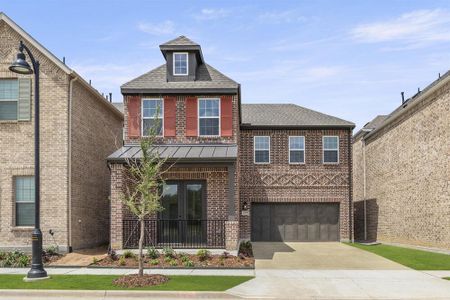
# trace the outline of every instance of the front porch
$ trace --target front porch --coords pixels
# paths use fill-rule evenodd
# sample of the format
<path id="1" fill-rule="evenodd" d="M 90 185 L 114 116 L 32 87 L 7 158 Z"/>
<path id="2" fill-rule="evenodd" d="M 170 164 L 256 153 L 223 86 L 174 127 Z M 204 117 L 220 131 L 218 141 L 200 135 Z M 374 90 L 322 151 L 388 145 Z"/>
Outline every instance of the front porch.
<path id="1" fill-rule="evenodd" d="M 176 249 L 197 249 L 202 248 L 235 250 L 237 247 L 239 230 L 238 215 L 238 198 L 236 168 L 236 149 L 229 145 L 179 145 L 175 146 L 158 146 L 158 151 L 171 154 L 167 164 L 171 166 L 164 174 L 165 184 L 163 190 L 161 202 L 164 209 L 159 213 L 149 217 L 145 222 L 145 232 L 144 247 L 152 246 L 156 248 L 170 247 Z M 109 158 L 111 170 L 111 247 L 116 250 L 138 248 L 140 230 L 139 223 L 123 204 L 123 194 L 127 185 L 127 168 L 126 159 L 139 158 L 139 146 L 129 146 L 127 150 L 123 148 Z M 182 153 L 184 157 L 172 157 Z"/>

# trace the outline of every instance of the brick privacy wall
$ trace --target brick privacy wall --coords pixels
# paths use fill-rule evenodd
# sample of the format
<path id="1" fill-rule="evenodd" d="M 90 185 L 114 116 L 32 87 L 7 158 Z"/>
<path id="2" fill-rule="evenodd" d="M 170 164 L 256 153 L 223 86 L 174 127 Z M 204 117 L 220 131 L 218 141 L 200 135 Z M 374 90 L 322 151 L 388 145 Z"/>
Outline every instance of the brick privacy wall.
<path id="1" fill-rule="evenodd" d="M 97 100 L 97 96 L 83 87 L 81 83 L 76 81 L 73 85 L 72 110 L 72 149 L 71 154 L 72 164 L 71 171 L 72 175 L 71 196 L 72 247 L 76 249 L 100 245 L 108 242 L 109 222 L 109 213 L 110 173 L 105 158 L 122 145 L 122 124 L 123 120 L 121 116 L 110 111 L 104 104 Z"/>
<path id="2" fill-rule="evenodd" d="M 185 107 L 186 109 L 185 101 L 187 97 L 194 96 L 198 98 L 220 98 L 222 95 L 175 95 L 176 99 L 176 137 L 166 137 L 157 139 L 157 143 L 166 144 L 190 144 L 213 143 L 226 143 L 237 144 L 237 133 L 239 129 L 238 99 L 237 95 L 233 95 L 232 101 L 233 105 L 233 136 L 229 137 L 186 137 L 186 116 Z M 128 122 L 127 97 L 125 94 L 124 99 L 124 119 L 125 144 L 139 144 L 139 138 L 130 138 L 128 135 Z M 164 98 L 166 95 L 143 95 L 141 98 Z M 174 96 L 172 95 L 167 95 L 168 96 Z"/>
<path id="3" fill-rule="evenodd" d="M 434 92 L 396 122 L 369 139 L 366 146 L 367 198 L 376 199 L 379 210 L 378 219 L 377 237 L 379 241 L 440 248 L 450 249 L 450 204 L 450 151 L 450 84 L 447 84 Z M 363 183 L 363 178 L 355 173 L 354 184 L 355 190 L 360 189 Z M 353 145 L 354 149 L 360 148 L 359 141 Z M 355 193 L 357 201 L 362 199 L 360 194 Z M 355 156 L 356 161 L 361 156 Z"/>
<path id="4" fill-rule="evenodd" d="M 228 220 L 228 170 L 226 166 L 214 165 L 209 166 L 187 167 L 179 167 L 175 166 L 163 175 L 165 180 L 202 180 L 206 181 L 207 219 L 220 220 Z M 120 164 L 113 164 L 111 172 L 112 176 L 111 183 L 111 244 L 114 249 L 122 249 L 123 241 L 123 236 L 122 219 L 133 219 L 134 217 L 122 203 L 122 194 L 125 189 L 126 179 L 126 167 Z M 151 219 L 157 218 L 155 214 Z"/>
<path id="5" fill-rule="evenodd" d="M 69 78 L 63 71 L 35 48 L 29 44 L 27 44 L 37 60 L 41 61 L 40 76 L 41 150 L 41 226 L 43 234 L 44 246 L 54 245 L 54 241 L 48 233 L 49 229 L 53 229 L 56 242 L 63 250 L 67 249 L 68 242 L 67 223 L 68 175 L 67 167 L 68 149 L 68 94 Z M 0 222 L 0 247 L 30 247 L 32 228 L 14 228 L 15 219 L 13 176 L 28 175 L 34 175 L 34 113 L 33 93 L 32 98 L 32 116 L 31 121 L 0 122 Z M 0 78 L 35 78 L 29 75 L 20 75 L 13 73 L 8 70 L 9 65 L 16 57 L 19 41 L 23 38 L 3 21 L 0 21 Z M 34 93 L 34 84 L 32 80 L 32 90 Z"/>
<path id="6" fill-rule="evenodd" d="M 251 207 L 251 202 L 335 202 L 340 203 L 340 240 L 350 240 L 352 235 L 350 227 L 352 217 L 349 211 L 351 203 L 351 197 L 349 177 L 349 166 L 351 168 L 351 159 L 349 162 L 348 156 L 351 149 L 348 140 L 351 130 L 270 130 L 240 129 L 239 155 L 240 173 L 239 187 L 240 193 L 240 203 L 247 202 Z M 323 135 L 339 135 L 339 165 L 327 165 L 322 163 L 322 139 Z M 253 164 L 253 136 L 271 136 L 270 165 Z M 305 165 L 289 165 L 288 142 L 288 136 L 305 136 Z M 250 216 L 240 215 L 240 239 L 249 239 L 251 231 Z"/>

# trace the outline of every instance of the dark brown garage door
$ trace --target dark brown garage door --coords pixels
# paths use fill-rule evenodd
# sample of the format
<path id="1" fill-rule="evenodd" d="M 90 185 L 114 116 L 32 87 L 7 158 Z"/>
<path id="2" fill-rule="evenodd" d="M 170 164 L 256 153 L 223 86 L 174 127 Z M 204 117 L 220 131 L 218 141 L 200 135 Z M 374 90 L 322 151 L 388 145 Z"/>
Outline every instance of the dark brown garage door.
<path id="1" fill-rule="evenodd" d="M 330 203 L 252 203 L 252 241 L 339 241 L 339 204 Z"/>

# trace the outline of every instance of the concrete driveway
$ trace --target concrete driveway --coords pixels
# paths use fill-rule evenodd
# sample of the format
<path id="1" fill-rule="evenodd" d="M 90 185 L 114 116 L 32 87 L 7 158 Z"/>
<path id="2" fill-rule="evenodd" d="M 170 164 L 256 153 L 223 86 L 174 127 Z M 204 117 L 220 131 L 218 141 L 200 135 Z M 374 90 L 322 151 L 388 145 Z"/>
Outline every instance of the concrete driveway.
<path id="1" fill-rule="evenodd" d="M 371 253 L 340 243 L 254 243 L 254 252 L 256 260 L 255 278 L 231 289 L 226 292 L 233 295 L 248 298 L 302 299 L 450 299 L 450 282 L 428 274 L 410 269 Z"/>
<path id="2" fill-rule="evenodd" d="M 257 269 L 283 269 L 314 270 L 403 270 L 408 268 L 401 265 L 369 252 L 337 242 L 317 243 L 293 243 L 255 242 L 253 245 L 255 260 L 255 265 Z"/>

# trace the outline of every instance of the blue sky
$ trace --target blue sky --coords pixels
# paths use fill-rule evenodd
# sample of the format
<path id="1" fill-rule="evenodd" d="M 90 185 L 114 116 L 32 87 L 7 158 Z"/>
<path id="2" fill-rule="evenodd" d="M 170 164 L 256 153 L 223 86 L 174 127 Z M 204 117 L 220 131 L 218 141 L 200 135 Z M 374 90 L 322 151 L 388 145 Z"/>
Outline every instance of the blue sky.
<path id="1" fill-rule="evenodd" d="M 66 58 L 67 64 L 88 80 L 101 92 L 113 92 L 113 101 L 121 101 L 119 85 L 164 63 L 158 45 L 180 35 L 185 35 L 200 44 L 207 62 L 241 84 L 243 103 L 294 103 L 355 122 L 358 128 L 377 115 L 389 113 L 401 103 L 401 90 L 408 98 L 450 68 L 450 1 L 210 1 L 42 1 L 0 1 L 0 10 L 4 12 L 57 56 Z"/>

